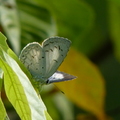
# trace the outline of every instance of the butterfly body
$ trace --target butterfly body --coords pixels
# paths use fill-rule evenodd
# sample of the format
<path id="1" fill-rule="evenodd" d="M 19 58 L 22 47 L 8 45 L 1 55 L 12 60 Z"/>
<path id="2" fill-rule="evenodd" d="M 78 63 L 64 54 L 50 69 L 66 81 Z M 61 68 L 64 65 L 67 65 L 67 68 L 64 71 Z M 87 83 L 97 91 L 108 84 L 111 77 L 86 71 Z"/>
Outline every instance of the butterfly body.
<path id="1" fill-rule="evenodd" d="M 36 42 L 30 43 L 25 47 L 23 49 L 19 57 L 21 61 L 30 72 L 33 77 L 36 81 L 40 81 L 40 83 L 44 84 L 49 83 L 53 83 L 47 81 L 52 81 L 52 74 L 54 78 L 54 73 L 57 71 L 57 70 L 60 65 L 63 61 L 66 56 L 69 49 L 71 43 L 68 39 L 60 37 L 52 37 L 45 40 L 44 41 L 41 46 L 40 44 Z M 58 78 L 58 72 L 55 76 L 57 75 Z"/>

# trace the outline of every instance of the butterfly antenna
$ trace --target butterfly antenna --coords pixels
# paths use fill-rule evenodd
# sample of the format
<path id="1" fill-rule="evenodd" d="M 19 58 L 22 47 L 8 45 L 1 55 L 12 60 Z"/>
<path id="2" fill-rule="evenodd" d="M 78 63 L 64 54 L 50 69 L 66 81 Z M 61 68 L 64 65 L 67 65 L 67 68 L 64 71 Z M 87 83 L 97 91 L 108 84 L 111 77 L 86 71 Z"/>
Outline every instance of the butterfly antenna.
<path id="1" fill-rule="evenodd" d="M 54 85 L 61 93 L 66 94 L 64 92 L 59 89 L 61 88 L 58 88 L 54 83 Z"/>

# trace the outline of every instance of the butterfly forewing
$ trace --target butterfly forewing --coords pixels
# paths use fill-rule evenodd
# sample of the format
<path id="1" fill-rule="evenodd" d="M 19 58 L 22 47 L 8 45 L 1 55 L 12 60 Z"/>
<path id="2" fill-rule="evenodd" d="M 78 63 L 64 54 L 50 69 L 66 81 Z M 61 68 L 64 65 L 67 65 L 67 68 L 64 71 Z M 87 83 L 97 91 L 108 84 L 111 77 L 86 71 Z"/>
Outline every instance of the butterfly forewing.
<path id="1" fill-rule="evenodd" d="M 55 38 L 50 38 L 44 41 L 46 42 L 43 42 L 43 49 L 45 53 L 46 63 L 46 69 L 44 77 L 45 75 L 48 79 L 53 73 L 55 73 L 58 68 L 66 56 L 70 46 L 70 42 L 71 43 L 68 39 L 59 37 L 53 37 Z"/>

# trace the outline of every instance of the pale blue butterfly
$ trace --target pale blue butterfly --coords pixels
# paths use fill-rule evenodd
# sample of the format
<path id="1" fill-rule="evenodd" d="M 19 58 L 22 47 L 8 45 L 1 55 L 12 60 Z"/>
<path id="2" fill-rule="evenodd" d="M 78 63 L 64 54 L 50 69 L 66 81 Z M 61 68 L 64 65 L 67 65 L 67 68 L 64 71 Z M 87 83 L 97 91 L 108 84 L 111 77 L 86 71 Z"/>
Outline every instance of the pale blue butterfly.
<path id="1" fill-rule="evenodd" d="M 58 68 L 63 61 L 66 56 L 69 49 L 71 43 L 68 39 L 61 37 L 52 37 L 43 41 L 42 45 L 36 42 L 30 43 L 26 46 L 25 46 L 21 52 L 20 57 L 19 57 L 21 61 L 29 71 L 35 80 L 40 82 L 42 84 L 48 84 L 56 82 L 71 80 L 75 78 L 77 78 L 76 77 L 63 72 L 57 71 Z"/>

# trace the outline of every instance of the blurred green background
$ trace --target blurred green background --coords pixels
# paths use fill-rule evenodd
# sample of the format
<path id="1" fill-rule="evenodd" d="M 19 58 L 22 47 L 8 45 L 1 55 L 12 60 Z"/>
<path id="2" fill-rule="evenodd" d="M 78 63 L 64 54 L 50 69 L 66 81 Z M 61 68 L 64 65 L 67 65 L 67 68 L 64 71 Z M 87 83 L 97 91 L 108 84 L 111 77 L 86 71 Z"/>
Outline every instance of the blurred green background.
<path id="1" fill-rule="evenodd" d="M 72 48 L 76 50 L 81 54 L 82 53 L 87 58 L 94 64 L 98 67 L 105 81 L 105 87 L 106 93 L 104 101 L 104 108 L 106 115 L 116 120 L 120 120 L 120 92 L 119 94 L 120 88 L 120 0 L 58 0 L 2 0 L 0 2 L 0 31 L 5 34 L 8 40 L 7 41 L 12 50 L 18 55 L 19 55 L 22 48 L 27 44 L 31 42 L 36 41 L 40 43 L 45 39 L 52 36 L 59 36 L 67 38 L 72 41 Z M 52 85 L 44 87 L 41 93 L 42 98 L 47 108 L 49 113 L 54 120 L 72 120 L 76 119 L 85 120 L 95 120 L 94 116 L 88 116 L 89 112 L 81 107 L 79 107 L 75 104 L 63 94 Z M 3 93 L 3 99 L 7 110 L 12 119 L 14 113 L 13 109 L 9 103 L 7 102 L 6 98 Z M 78 60 L 78 67 L 81 67 L 81 64 Z M 77 117 L 80 113 L 82 117 Z M 72 54 L 70 59 L 73 59 Z M 60 100 L 61 106 L 58 103 Z M 74 68 L 72 71 L 74 72 Z"/>

